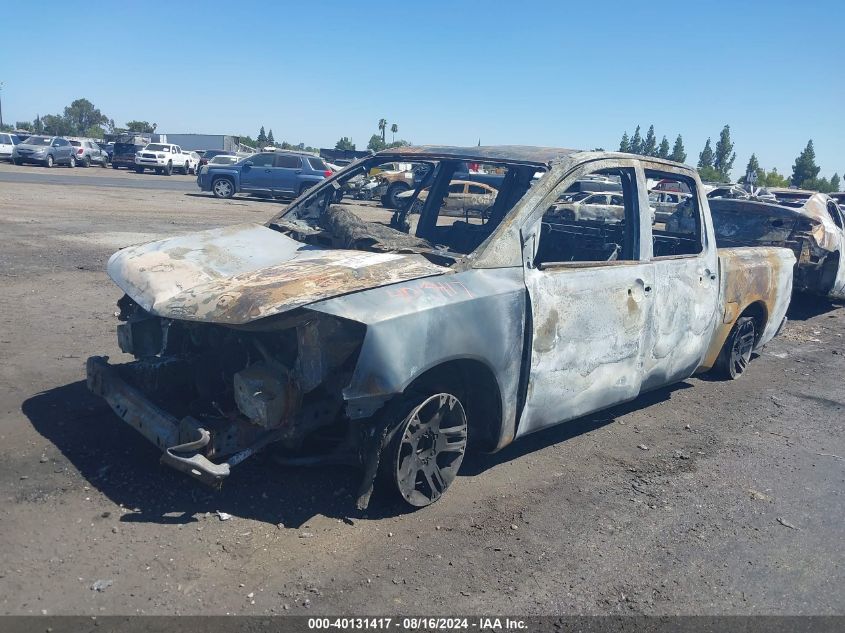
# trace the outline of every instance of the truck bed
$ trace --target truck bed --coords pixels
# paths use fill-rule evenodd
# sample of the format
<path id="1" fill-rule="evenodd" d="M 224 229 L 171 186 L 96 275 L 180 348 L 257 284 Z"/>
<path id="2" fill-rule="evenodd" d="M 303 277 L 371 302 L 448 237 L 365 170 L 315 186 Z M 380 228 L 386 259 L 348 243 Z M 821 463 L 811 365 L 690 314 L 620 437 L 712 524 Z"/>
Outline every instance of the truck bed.
<path id="1" fill-rule="evenodd" d="M 736 320 L 746 311 L 758 320 L 758 331 L 755 349 L 760 347 L 772 339 L 781 327 L 791 298 L 795 255 L 790 249 L 777 247 L 740 247 L 736 248 L 718 248 L 720 275 L 720 307 L 722 318 L 718 324 L 703 364 L 700 368 L 701 372 L 713 366 Z"/>

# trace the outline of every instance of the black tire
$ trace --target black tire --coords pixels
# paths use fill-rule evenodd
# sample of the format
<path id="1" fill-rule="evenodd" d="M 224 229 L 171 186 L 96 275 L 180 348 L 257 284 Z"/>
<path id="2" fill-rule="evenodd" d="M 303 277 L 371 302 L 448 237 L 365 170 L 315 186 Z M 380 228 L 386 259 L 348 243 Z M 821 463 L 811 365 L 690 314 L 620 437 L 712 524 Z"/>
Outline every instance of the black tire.
<path id="1" fill-rule="evenodd" d="M 68 163 L 68 167 L 71 168 L 75 168 L 77 163 L 76 160 L 75 156 L 72 155 L 69 160 Z"/>
<path id="2" fill-rule="evenodd" d="M 85 156 L 82 162 L 82 166 L 85 168 L 89 168 L 91 164 L 91 160 L 89 156 Z"/>
<path id="3" fill-rule="evenodd" d="M 113 163 L 111 164 L 112 168 L 116 170 L 119 169 L 119 166 Z"/>
<path id="4" fill-rule="evenodd" d="M 11 160 L 16 165 L 20 166 L 23 165 L 23 161 L 21 159 L 17 158 Z"/>
<path id="5" fill-rule="evenodd" d="M 173 171 L 173 167 L 172 162 L 168 162 L 166 167 L 159 173 L 162 173 L 167 176 L 171 175 Z"/>
<path id="6" fill-rule="evenodd" d="M 183 174 L 185 175 L 189 175 L 189 163 L 187 160 L 184 164 L 183 170 Z"/>
<path id="7" fill-rule="evenodd" d="M 136 173 L 141 174 L 145 173 L 144 172 L 144 167 L 141 166 L 137 166 L 135 169 Z"/>
<path id="8" fill-rule="evenodd" d="M 737 380 L 745 371 L 750 361 L 757 335 L 755 320 L 751 317 L 740 317 L 734 325 L 717 359 L 715 367 L 716 372 L 725 379 Z"/>
<path id="9" fill-rule="evenodd" d="M 405 183 L 398 182 L 390 185 L 385 195 L 382 199 L 382 204 L 387 207 L 396 209 L 400 208 L 401 200 L 397 198 L 398 194 L 411 189 L 411 187 Z"/>
<path id="10" fill-rule="evenodd" d="M 108 158 L 107 157 L 103 157 L 103 159 L 101 165 L 102 168 L 108 168 L 109 164 Z"/>
<path id="11" fill-rule="evenodd" d="M 403 416 L 394 435 L 381 454 L 377 485 L 390 497 L 401 499 L 409 505 L 417 508 L 429 505 L 440 499 L 455 479 L 466 451 L 467 439 L 467 421 L 464 408 L 459 398 L 448 391 L 435 388 L 421 391 L 414 390 L 403 395 L 397 405 L 389 407 L 384 414 Z"/>
<path id="12" fill-rule="evenodd" d="M 219 198 L 226 199 L 232 198 L 235 192 L 234 182 L 230 179 L 225 177 L 218 177 L 213 180 L 211 184 L 211 189 L 214 196 Z"/>
<path id="13" fill-rule="evenodd" d="M 48 155 L 44 162 L 44 166 L 48 168 L 52 168 L 54 165 L 54 160 L 52 155 L 48 154 Z"/>

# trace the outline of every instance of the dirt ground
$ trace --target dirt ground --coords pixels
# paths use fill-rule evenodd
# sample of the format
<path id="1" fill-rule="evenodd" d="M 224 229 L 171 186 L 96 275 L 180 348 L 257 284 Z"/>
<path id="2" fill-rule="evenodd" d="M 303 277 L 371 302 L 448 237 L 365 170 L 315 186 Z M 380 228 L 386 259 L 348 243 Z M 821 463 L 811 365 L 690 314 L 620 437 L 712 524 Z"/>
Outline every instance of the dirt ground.
<path id="1" fill-rule="evenodd" d="M 314 469 L 282 467 L 262 455 L 237 467 L 219 494 L 159 464 L 157 451 L 85 390 L 83 361 L 92 354 L 117 356 L 114 304 L 121 294 L 103 272 L 108 255 L 122 246 L 167 235 L 227 224 L 264 221 L 280 209 L 279 203 L 247 199 L 221 201 L 191 192 L 0 181 L 0 539 L 0 613 L 13 614 L 325 614 L 621 614 L 845 614 L 844 412 L 845 310 L 815 299 L 797 298 L 786 331 L 762 351 L 741 381 L 724 382 L 702 377 L 646 395 L 634 402 L 527 438 L 494 455 L 469 456 L 451 491 L 434 506 L 410 513 L 382 505 L 362 514 L 353 509 L 358 472 L 342 467 Z M 115 178 L 110 170 L 86 170 L 86 177 Z"/>

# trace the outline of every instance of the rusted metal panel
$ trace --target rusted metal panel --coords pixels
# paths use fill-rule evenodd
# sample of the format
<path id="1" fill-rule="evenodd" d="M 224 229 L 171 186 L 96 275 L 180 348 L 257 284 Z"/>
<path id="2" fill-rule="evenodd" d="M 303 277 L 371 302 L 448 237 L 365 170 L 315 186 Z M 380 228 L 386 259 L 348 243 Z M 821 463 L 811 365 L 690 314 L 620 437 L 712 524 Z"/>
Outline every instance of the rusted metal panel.
<path id="1" fill-rule="evenodd" d="M 720 285 L 722 319 L 718 320 L 704 359 L 697 371 L 705 371 L 712 368 L 737 318 L 750 306 L 760 305 L 766 323 L 759 333 L 755 347 L 759 348 L 774 337 L 784 320 L 791 299 L 793 278 L 791 271 L 796 261 L 794 256 L 788 249 L 747 247 L 739 248 L 719 249 Z"/>
<path id="2" fill-rule="evenodd" d="M 408 161 L 412 155 L 414 159 L 421 160 L 454 159 L 470 162 L 505 162 L 511 164 L 530 164 L 540 166 L 547 166 L 563 157 L 574 153 L 579 150 L 560 148 L 510 145 L 502 146 L 482 146 L 472 147 L 435 146 L 408 146 L 388 149 L 380 152 L 378 156 L 396 156 L 398 160 Z"/>
<path id="3" fill-rule="evenodd" d="M 178 237 L 124 249 L 113 255 L 108 264 L 108 273 L 116 283 L 147 311 L 159 316 L 184 320 L 217 323 L 242 324 L 278 314 L 329 297 L 422 277 L 442 274 L 448 269 L 431 263 L 421 256 L 310 247 L 261 225 L 244 225 Z"/>

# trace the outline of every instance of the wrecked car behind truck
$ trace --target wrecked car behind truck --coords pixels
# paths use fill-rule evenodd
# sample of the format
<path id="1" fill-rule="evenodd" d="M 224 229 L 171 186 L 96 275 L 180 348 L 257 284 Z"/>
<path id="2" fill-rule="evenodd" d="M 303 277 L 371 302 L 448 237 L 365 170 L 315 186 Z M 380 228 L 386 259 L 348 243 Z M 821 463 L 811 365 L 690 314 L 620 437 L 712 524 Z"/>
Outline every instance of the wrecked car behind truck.
<path id="1" fill-rule="evenodd" d="M 663 160 L 623 154 L 509 146 L 396 148 L 358 161 L 302 196 L 266 225 L 244 225 L 171 238 L 125 249 L 111 257 L 107 272 L 126 294 L 119 303 L 118 343 L 135 360 L 117 365 L 100 356 L 88 359 L 88 384 L 124 420 L 162 450 L 162 461 L 208 484 L 219 485 L 238 463 L 271 444 L 291 463 L 346 462 L 363 469 L 358 504 L 366 507 L 375 480 L 413 507 L 437 501 L 453 482 L 468 447 L 494 452 L 521 436 L 636 397 L 641 393 L 713 368 L 731 379 L 743 374 L 754 350 L 773 338 L 782 324 L 791 293 L 793 253 L 782 248 L 717 249 L 706 197 L 694 169 Z M 408 208 L 425 192 L 406 232 L 360 217 L 353 205 L 337 203 L 346 182 L 390 161 L 424 165 Z M 621 184 L 622 211 L 615 220 L 561 217 L 554 204 L 577 180 L 592 176 L 613 178 Z M 503 177 L 495 200 L 485 214 L 457 216 L 443 211 L 443 201 L 466 162 L 484 163 Z M 652 222 L 646 183 L 649 179 L 674 180 L 689 188 L 690 226 L 671 232 Z"/>
<path id="2" fill-rule="evenodd" d="M 794 273 L 794 290 L 845 300 L 845 233 L 843 215 L 834 200 L 825 194 L 792 190 L 760 190 L 752 194 L 741 189 L 734 188 L 717 197 L 710 198 L 710 205 L 715 228 L 717 243 L 721 246 L 776 246 L 788 248 L 793 251 L 797 260 Z"/>

